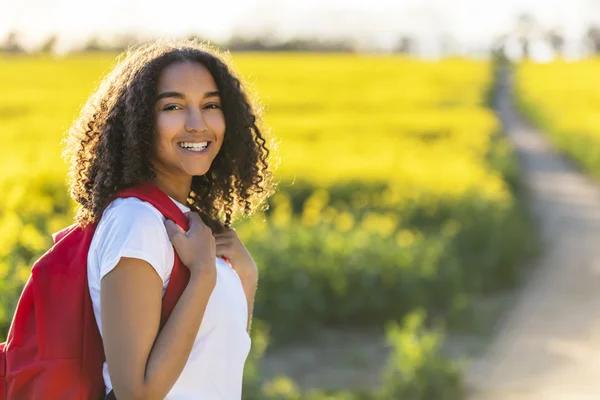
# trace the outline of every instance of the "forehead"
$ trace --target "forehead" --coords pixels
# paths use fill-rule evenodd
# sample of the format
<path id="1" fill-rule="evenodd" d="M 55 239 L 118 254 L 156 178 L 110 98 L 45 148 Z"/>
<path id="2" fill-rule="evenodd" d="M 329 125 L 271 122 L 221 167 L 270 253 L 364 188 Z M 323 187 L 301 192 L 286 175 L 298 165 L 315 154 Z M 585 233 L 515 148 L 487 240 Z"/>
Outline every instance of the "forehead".
<path id="1" fill-rule="evenodd" d="M 181 93 L 190 92 L 198 92 L 217 91 L 217 86 L 211 74 L 205 66 L 199 63 L 193 62 L 178 62 L 170 65 L 163 70 L 159 78 L 157 86 L 157 92 L 160 93 L 166 91 L 176 91 Z"/>

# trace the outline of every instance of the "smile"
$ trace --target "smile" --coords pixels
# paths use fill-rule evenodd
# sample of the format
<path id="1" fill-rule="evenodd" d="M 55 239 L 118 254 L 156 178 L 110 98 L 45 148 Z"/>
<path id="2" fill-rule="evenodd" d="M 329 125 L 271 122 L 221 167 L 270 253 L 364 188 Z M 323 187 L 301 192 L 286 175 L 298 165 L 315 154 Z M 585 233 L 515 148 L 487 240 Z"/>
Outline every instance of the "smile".
<path id="1" fill-rule="evenodd" d="M 200 152 L 208 148 L 210 144 L 210 142 L 202 142 L 198 143 L 186 142 L 179 142 L 178 145 L 182 149 L 196 152 Z"/>

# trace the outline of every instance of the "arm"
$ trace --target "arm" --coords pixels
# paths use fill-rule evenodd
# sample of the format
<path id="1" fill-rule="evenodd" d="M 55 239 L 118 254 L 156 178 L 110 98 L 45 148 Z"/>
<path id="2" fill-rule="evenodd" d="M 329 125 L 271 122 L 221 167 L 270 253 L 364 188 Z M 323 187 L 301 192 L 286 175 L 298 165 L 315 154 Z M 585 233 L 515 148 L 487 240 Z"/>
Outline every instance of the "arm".
<path id="1" fill-rule="evenodd" d="M 242 284 L 244 290 L 248 305 L 248 318 L 247 331 L 250 335 L 251 324 L 253 315 L 253 309 L 255 297 L 258 281 L 258 275 L 254 276 L 247 276 L 249 277 L 240 276 Z"/>
<path id="2" fill-rule="evenodd" d="M 187 232 L 170 221 L 165 222 L 166 234 L 173 244 L 179 248 L 178 253 L 182 262 L 190 271 L 190 279 L 169 318 L 159 334 L 163 281 L 158 269 L 147 261 L 137 258 L 131 254 L 148 251 L 140 241 L 136 242 L 132 238 L 152 239 L 144 236 L 153 231 L 150 227 L 156 223 L 161 224 L 153 230 L 161 229 L 162 221 L 153 215 L 124 208 L 111 228 L 129 231 L 127 256 L 121 256 L 115 267 L 105 274 L 101 282 L 101 303 L 103 339 L 106 357 L 115 395 L 120 400 L 142 399 L 146 400 L 163 399 L 174 385 L 185 366 L 205 312 L 208 301 L 216 283 L 215 244 L 211 231 L 195 213 L 188 214 L 190 226 Z M 106 236 L 112 239 L 118 236 L 116 231 Z"/>
<path id="3" fill-rule="evenodd" d="M 186 363 L 203 317 L 207 303 L 216 282 L 216 273 L 214 269 L 207 268 L 198 273 L 192 273 L 188 284 L 167 322 L 157 337 L 160 319 L 162 296 L 162 281 L 151 265 L 141 259 L 123 257 L 116 267 L 102 279 L 101 296 L 103 339 L 107 361 L 115 395 L 119 400 L 138 399 L 164 399 L 178 378 Z"/>

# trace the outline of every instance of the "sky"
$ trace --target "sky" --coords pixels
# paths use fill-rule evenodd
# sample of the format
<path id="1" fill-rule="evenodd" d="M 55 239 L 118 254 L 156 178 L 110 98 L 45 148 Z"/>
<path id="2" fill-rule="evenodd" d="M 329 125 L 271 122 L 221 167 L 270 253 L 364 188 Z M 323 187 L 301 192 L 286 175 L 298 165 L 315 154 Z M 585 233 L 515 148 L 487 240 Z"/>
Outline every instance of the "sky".
<path id="1" fill-rule="evenodd" d="M 517 15 L 524 12 L 530 13 L 542 26 L 560 28 L 567 38 L 575 39 L 583 35 L 588 22 L 600 20 L 600 0 L 247 0 L 241 1 L 159 0 L 0 0 L 0 39 L 9 32 L 18 31 L 26 47 L 33 47 L 51 34 L 59 35 L 59 48 L 67 49 L 83 43 L 92 35 L 107 39 L 121 33 L 134 33 L 148 37 L 181 37 L 195 34 L 214 41 L 223 41 L 233 34 L 250 36 L 268 33 L 282 39 L 293 37 L 347 38 L 366 48 L 391 49 L 402 34 L 409 34 L 418 37 L 424 50 L 435 47 L 441 36 L 451 38 L 460 49 L 471 49 L 488 45 L 493 38 L 513 29 Z"/>

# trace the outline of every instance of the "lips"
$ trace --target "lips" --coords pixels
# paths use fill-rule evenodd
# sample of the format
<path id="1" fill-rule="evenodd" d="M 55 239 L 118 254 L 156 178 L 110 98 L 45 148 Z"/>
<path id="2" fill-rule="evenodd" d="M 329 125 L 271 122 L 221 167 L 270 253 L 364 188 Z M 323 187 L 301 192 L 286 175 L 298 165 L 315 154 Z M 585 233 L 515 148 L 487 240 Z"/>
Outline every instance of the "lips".
<path id="1" fill-rule="evenodd" d="M 207 141 L 203 142 L 179 142 L 178 145 L 179 147 L 184 149 L 198 151 L 202 150 L 206 148 L 210 145 L 210 141 Z"/>
<path id="2" fill-rule="evenodd" d="M 188 155 L 195 156 L 200 156 L 206 154 L 209 150 L 211 146 L 210 142 L 207 143 L 209 144 L 205 147 L 200 147 L 200 146 L 193 148 L 195 147 L 189 148 L 185 148 L 178 145 L 181 151 Z"/>

